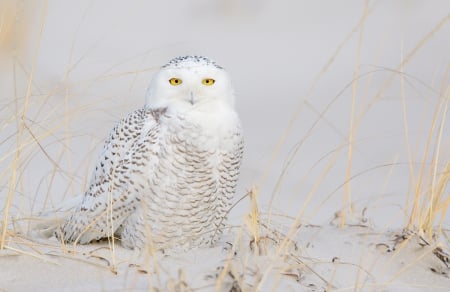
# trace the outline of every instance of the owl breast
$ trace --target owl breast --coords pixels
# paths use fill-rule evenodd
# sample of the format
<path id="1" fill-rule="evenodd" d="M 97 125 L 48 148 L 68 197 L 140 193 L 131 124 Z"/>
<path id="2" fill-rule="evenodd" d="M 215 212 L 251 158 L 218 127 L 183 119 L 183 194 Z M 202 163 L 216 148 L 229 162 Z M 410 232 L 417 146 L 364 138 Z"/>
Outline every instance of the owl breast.
<path id="1" fill-rule="evenodd" d="M 156 168 L 148 169 L 148 193 L 142 201 L 142 213 L 135 223 L 142 225 L 141 229 L 148 234 L 144 236 L 162 248 L 169 245 L 194 246 L 208 245 L 213 243 L 222 231 L 225 216 L 231 204 L 232 197 L 235 191 L 242 151 L 240 128 L 237 119 L 234 127 L 225 129 L 219 128 L 220 124 L 215 121 L 208 123 L 198 123 L 188 116 L 176 115 L 165 115 L 159 126 L 160 134 L 158 160 Z"/>

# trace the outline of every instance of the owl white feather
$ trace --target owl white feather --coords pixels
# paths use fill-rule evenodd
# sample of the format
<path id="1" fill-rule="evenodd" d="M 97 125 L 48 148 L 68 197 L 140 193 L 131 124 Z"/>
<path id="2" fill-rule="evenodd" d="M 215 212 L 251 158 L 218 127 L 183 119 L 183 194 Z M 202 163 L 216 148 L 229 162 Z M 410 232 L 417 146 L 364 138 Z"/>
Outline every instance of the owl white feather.
<path id="1" fill-rule="evenodd" d="M 224 226 L 224 221 L 236 188 L 243 151 L 243 137 L 240 122 L 234 107 L 234 94 L 230 80 L 224 69 L 205 57 L 188 56 L 172 59 L 155 75 L 147 93 L 145 107 L 132 112 L 115 126 L 107 139 L 81 203 L 56 232 L 56 236 L 66 242 L 86 243 L 103 237 L 119 236 L 124 247 L 131 248 L 142 248 L 148 245 L 159 248 L 176 246 L 187 247 L 210 245 L 217 240 Z"/>

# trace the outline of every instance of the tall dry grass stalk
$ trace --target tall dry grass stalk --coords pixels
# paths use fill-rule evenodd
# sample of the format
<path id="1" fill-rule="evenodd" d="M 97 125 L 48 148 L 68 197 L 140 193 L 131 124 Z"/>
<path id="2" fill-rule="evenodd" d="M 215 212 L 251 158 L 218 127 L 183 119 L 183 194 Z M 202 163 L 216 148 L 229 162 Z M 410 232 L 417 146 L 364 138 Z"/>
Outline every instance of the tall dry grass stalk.
<path id="1" fill-rule="evenodd" d="M 422 155 L 422 161 L 416 181 L 413 181 L 414 185 L 414 194 L 413 205 L 407 227 L 410 229 L 416 228 L 425 233 L 429 240 L 433 237 L 435 230 L 435 224 L 438 223 L 438 231 L 440 231 L 450 203 L 450 194 L 448 189 L 450 178 L 450 161 L 441 161 L 441 153 L 448 149 L 442 149 L 443 143 L 448 141 L 443 140 L 444 130 L 446 126 L 446 121 L 450 99 L 450 86 L 446 88 L 445 93 L 441 95 L 440 101 L 435 110 L 435 113 L 428 133 L 428 137 L 425 143 L 425 149 Z M 431 163 L 427 163 L 427 161 L 431 155 Z M 440 214 L 440 221 L 436 222 L 439 216 Z M 447 70 L 447 74 L 450 67 L 450 63 Z"/>
<path id="2" fill-rule="evenodd" d="M 447 82 L 449 73 L 450 64 L 448 64 L 446 72 L 443 77 L 443 84 L 441 92 L 439 95 L 439 102 L 436 108 L 431 127 L 430 126 L 428 137 L 425 143 L 425 148 L 417 180 L 414 179 L 413 168 L 414 161 L 412 155 L 409 144 L 405 103 L 404 88 L 402 88 L 403 100 L 403 110 L 405 127 L 405 131 L 407 139 L 407 150 L 410 162 L 411 183 L 415 184 L 413 206 L 407 226 L 407 228 L 412 228 L 415 226 L 426 231 L 430 237 L 433 230 L 431 220 L 436 217 L 437 212 L 441 213 L 441 225 L 448 207 L 447 200 L 439 201 L 445 195 L 439 192 L 445 192 L 445 186 L 448 182 L 448 178 L 444 169 L 443 173 L 444 177 L 439 179 L 438 165 L 443 163 L 439 159 L 441 152 L 441 147 L 448 107 L 449 99 L 449 91 Z M 384 91 L 392 82 L 397 73 L 403 78 L 403 69 L 426 44 L 438 32 L 450 21 L 450 13 L 437 22 L 437 23 L 417 44 L 402 60 L 398 66 L 384 82 L 377 92 L 372 98 L 366 108 L 361 111 L 355 123 L 359 124 L 362 119 L 372 106 L 381 96 Z M 424 186 L 425 182 L 428 177 L 432 182 L 429 186 Z M 427 163 L 429 156 L 433 156 L 431 164 Z M 431 165 L 428 171 L 426 169 L 426 165 Z M 433 144 L 435 147 L 434 151 L 431 150 Z"/>
<path id="3" fill-rule="evenodd" d="M 11 174 L 9 179 L 8 188 L 1 227 L 0 242 L 0 249 L 4 249 L 6 244 L 6 237 L 10 210 L 13 197 L 15 193 L 18 181 L 17 179 L 22 159 L 22 148 L 25 143 L 26 145 L 26 131 L 27 127 L 26 120 L 27 113 L 29 109 L 30 104 L 31 90 L 34 78 L 35 67 L 37 62 L 41 39 L 46 17 L 47 7 L 47 2 L 46 0 L 41 12 L 41 17 L 38 41 L 35 47 L 31 71 L 28 78 L 27 88 L 25 98 L 22 103 L 21 108 L 17 108 L 18 112 L 16 114 L 18 125 L 15 154 L 10 168 Z"/>
<path id="4" fill-rule="evenodd" d="M 260 223 L 261 225 L 258 203 L 258 190 L 253 185 L 252 187 L 248 194 L 250 201 L 250 211 L 245 218 L 245 223 L 248 230 L 252 237 L 255 246 L 258 247 L 260 242 Z M 256 247 L 255 251 L 255 253 L 257 249 Z"/>
<path id="5" fill-rule="evenodd" d="M 345 223 L 346 214 L 345 210 L 348 209 L 349 214 L 353 213 L 352 207 L 351 187 L 352 165 L 352 160 L 353 156 L 354 146 L 357 129 L 358 124 L 355 124 L 356 108 L 356 101 L 358 93 L 358 84 L 360 72 L 361 54 L 362 42 L 364 34 L 364 26 L 367 19 L 369 15 L 369 1 L 365 0 L 364 11 L 362 17 L 361 25 L 359 29 L 357 54 L 356 58 L 355 67 L 353 74 L 352 91 L 351 113 L 350 118 L 350 126 L 348 138 L 347 165 L 345 176 L 345 182 L 343 198 L 342 203 L 342 214 L 340 222 L 340 227 L 344 227 Z"/>

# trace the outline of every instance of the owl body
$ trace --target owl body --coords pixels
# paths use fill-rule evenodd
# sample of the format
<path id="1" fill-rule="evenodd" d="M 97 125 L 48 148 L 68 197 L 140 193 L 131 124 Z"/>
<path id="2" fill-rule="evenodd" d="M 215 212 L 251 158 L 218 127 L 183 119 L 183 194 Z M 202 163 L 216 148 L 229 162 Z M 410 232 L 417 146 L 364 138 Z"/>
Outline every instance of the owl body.
<path id="1" fill-rule="evenodd" d="M 243 152 L 243 139 L 241 125 L 234 107 L 234 97 L 229 80 L 222 68 L 203 57 L 183 57 L 170 61 L 155 77 L 149 90 L 145 107 L 133 112 L 119 122 L 110 133 L 82 201 L 56 235 L 67 242 L 87 243 L 93 240 L 114 235 L 120 236 L 122 245 L 128 248 L 141 248 L 147 245 L 159 248 L 176 246 L 189 247 L 214 244 L 224 227 L 225 218 L 235 191 Z M 172 84 L 174 78 L 183 84 Z M 206 79 L 214 84 L 202 84 Z"/>

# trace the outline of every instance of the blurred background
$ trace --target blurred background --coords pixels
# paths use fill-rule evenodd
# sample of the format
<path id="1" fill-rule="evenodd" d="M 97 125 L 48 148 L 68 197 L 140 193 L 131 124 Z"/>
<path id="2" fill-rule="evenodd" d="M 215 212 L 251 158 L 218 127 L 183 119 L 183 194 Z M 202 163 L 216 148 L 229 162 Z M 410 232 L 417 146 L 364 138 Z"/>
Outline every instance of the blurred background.
<path id="1" fill-rule="evenodd" d="M 321 224 L 331 222 L 335 212 L 354 203 L 353 212 L 363 212 L 377 226 L 404 226 L 422 165 L 424 161 L 424 186 L 432 184 L 432 170 L 441 171 L 450 158 L 450 134 L 448 117 L 450 52 L 450 4 L 448 0 L 346 1 L 250 0 L 133 1 L 101 0 L 60 1 L 0 0 L 0 203 L 11 197 L 11 203 L 0 204 L 0 211 L 8 207 L 13 217 L 25 216 L 55 206 L 66 198 L 82 193 L 86 186 L 96 158 L 109 131 L 122 116 L 143 105 L 145 93 L 153 74 L 172 57 L 189 54 L 206 55 L 227 69 L 233 79 L 237 97 L 237 106 L 245 131 L 245 157 L 236 201 L 253 186 L 257 187 L 262 211 L 273 207 L 273 213 L 294 216 L 302 212 L 302 221 Z M 232 212 L 231 221 L 240 222 L 248 209 L 248 200 L 243 200 Z"/>

